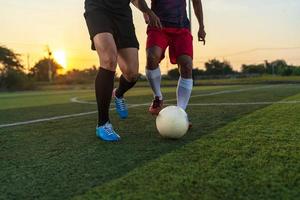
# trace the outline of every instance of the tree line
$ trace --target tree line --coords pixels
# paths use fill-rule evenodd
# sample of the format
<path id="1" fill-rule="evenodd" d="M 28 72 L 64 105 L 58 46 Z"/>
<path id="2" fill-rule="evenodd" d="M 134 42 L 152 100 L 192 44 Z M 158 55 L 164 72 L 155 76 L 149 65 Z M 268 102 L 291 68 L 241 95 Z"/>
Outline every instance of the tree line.
<path id="1" fill-rule="evenodd" d="M 44 82 L 50 82 L 52 81 L 57 84 L 76 84 L 91 83 L 94 79 L 97 73 L 98 69 L 94 66 L 90 68 L 82 70 L 73 69 L 65 74 L 61 74 L 57 73 L 63 68 L 55 60 L 49 57 L 40 59 L 29 71 L 25 72 L 25 68 L 21 63 L 20 55 L 14 52 L 14 51 L 3 46 L 0 46 L 0 89 L 5 90 L 16 90 L 33 89 L 37 83 Z M 223 78 L 232 75 L 257 75 L 270 74 L 284 76 L 300 76 L 300 67 L 287 64 L 285 60 L 277 60 L 270 62 L 266 61 L 260 64 L 253 64 L 249 65 L 243 64 L 240 72 L 233 69 L 232 65 L 227 61 L 220 61 L 216 59 L 212 59 L 204 64 L 204 69 L 195 68 L 193 71 L 193 75 L 195 79 L 208 78 Z M 171 79 L 177 79 L 179 75 L 178 69 L 170 69 L 164 78 Z"/>
<path id="2" fill-rule="evenodd" d="M 227 61 L 220 61 L 216 59 L 212 59 L 205 63 L 204 70 L 196 68 L 193 71 L 194 78 L 198 79 L 207 77 L 210 78 L 223 78 L 229 75 L 261 75 L 265 74 L 285 76 L 300 76 L 300 67 L 292 65 L 287 64 L 285 60 L 277 60 L 270 62 L 266 61 L 260 64 L 254 64 L 246 65 L 248 64 L 243 64 L 240 72 L 233 69 L 232 65 Z M 179 73 L 177 69 L 173 69 L 168 71 L 168 76 L 173 79 L 177 79 L 179 77 Z"/>

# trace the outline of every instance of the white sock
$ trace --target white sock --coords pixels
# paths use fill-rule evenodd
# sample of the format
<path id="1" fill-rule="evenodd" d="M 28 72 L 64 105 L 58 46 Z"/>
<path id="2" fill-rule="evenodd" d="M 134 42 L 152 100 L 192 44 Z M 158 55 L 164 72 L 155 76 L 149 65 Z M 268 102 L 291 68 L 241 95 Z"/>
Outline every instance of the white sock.
<path id="1" fill-rule="evenodd" d="M 182 109 L 186 110 L 191 94 L 193 86 L 193 79 L 185 79 L 181 77 L 180 77 L 178 81 L 177 92 L 177 106 L 181 107 Z"/>
<path id="2" fill-rule="evenodd" d="M 151 70 L 147 70 L 146 68 L 146 76 L 148 80 L 154 94 L 154 96 L 158 96 L 160 100 L 162 100 L 161 85 L 161 72 L 159 66 L 157 69 Z"/>

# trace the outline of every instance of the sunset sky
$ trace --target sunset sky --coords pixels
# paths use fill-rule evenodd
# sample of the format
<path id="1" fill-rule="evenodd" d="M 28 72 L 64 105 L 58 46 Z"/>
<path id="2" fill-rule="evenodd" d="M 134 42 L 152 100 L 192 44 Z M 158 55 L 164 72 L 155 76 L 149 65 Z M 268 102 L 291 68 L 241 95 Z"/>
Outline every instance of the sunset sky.
<path id="1" fill-rule="evenodd" d="M 204 9 L 205 22 L 207 35 L 207 44 L 204 48 L 201 43 L 198 43 L 196 38 L 198 27 L 195 16 L 192 17 L 193 24 L 194 46 L 194 65 L 201 68 L 203 67 L 203 63 L 209 59 L 216 58 L 229 60 L 235 69 L 239 69 L 242 63 L 259 63 L 265 60 L 273 60 L 278 58 L 285 59 L 291 64 L 300 65 L 300 0 L 202 0 Z M 57 52 L 61 55 L 65 54 L 67 68 L 85 68 L 94 65 L 98 66 L 98 59 L 96 53 L 91 51 L 89 37 L 83 16 L 84 8 L 84 0 L 12 0 L 8 1 L 0 0 L 0 44 L 12 49 L 18 53 L 22 54 L 22 59 L 25 66 L 33 66 L 36 61 L 45 55 L 46 45 L 48 45 L 53 52 Z M 138 38 L 140 42 L 140 72 L 143 73 L 145 64 L 145 45 L 146 35 L 145 31 L 146 27 L 141 14 L 137 9 L 133 8 L 135 25 Z M 162 61 L 163 72 L 172 67 L 168 62 Z M 150 0 L 148 2 L 150 6 Z"/>

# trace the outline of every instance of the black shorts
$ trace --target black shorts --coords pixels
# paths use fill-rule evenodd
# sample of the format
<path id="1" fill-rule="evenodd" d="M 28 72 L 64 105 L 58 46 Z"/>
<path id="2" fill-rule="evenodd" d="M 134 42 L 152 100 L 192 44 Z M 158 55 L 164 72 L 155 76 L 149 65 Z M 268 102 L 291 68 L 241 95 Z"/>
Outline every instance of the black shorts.
<path id="1" fill-rule="evenodd" d="M 139 44 L 135 32 L 135 28 L 133 22 L 131 13 L 124 15 L 120 14 L 112 13 L 103 9 L 96 9 L 94 10 L 85 12 L 84 16 L 86 21 L 89 32 L 92 45 L 92 49 L 95 50 L 95 46 L 93 40 L 96 35 L 100 33 L 110 33 L 113 35 L 117 48 L 117 49 L 128 48 L 132 47 L 135 48 L 139 48 Z"/>

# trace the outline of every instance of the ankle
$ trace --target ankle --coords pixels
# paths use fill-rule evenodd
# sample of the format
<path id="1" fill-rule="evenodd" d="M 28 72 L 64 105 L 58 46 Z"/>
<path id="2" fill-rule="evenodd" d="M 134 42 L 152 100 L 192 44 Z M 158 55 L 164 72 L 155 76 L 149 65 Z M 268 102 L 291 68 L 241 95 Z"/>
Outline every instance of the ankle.
<path id="1" fill-rule="evenodd" d="M 110 123 L 109 119 L 108 121 L 99 121 L 98 123 L 98 127 L 100 127 L 104 126 L 109 123 Z"/>

